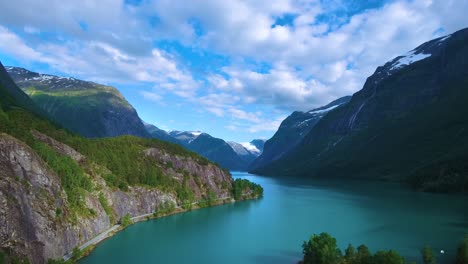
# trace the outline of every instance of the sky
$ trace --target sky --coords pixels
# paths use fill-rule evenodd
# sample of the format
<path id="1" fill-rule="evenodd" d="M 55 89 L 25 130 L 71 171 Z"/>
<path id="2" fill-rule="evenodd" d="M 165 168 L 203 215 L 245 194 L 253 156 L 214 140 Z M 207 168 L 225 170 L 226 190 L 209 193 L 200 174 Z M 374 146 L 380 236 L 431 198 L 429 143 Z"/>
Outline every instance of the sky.
<path id="1" fill-rule="evenodd" d="M 16 0 L 12 1 L 0 1 L 0 61 L 6 66 L 20 66 L 36 72 L 75 77 L 116 87 L 136 109 L 141 119 L 166 130 L 199 130 L 230 141 L 244 142 L 259 138 L 268 139 L 274 134 L 283 119 L 294 111 L 307 111 L 326 104 L 339 97 L 350 95 L 361 89 L 367 77 L 374 72 L 375 68 L 431 39 L 449 34 L 468 26 L 468 0 L 402 0 L 398 1 L 356 0 L 97 0 Z"/>

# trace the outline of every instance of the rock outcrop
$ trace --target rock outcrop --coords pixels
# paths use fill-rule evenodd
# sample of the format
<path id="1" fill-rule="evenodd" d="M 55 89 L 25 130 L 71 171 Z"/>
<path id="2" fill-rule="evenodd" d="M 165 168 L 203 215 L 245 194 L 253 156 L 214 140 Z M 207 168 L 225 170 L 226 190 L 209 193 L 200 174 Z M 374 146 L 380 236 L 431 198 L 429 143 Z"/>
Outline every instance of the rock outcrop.
<path id="1" fill-rule="evenodd" d="M 15 255 L 23 256 L 33 263 L 45 263 L 49 259 L 57 259 L 72 251 L 76 247 L 95 237 L 112 226 L 111 217 L 119 219 L 126 215 L 137 216 L 152 213 L 156 207 L 164 202 L 180 203 L 175 193 L 166 193 L 156 188 L 140 186 L 129 186 L 127 192 L 108 187 L 104 179 L 98 175 L 90 176 L 97 191 L 86 193 L 85 203 L 91 214 L 85 216 L 81 215 L 76 216 L 70 211 L 67 200 L 67 196 L 61 184 L 60 179 L 30 147 L 13 137 L 6 134 L 0 134 L 0 248 L 8 249 Z M 232 178 L 229 174 L 210 163 L 200 164 L 193 159 L 169 154 L 156 148 L 146 149 L 142 154 L 153 158 L 154 162 L 163 164 L 171 163 L 163 172 L 181 181 L 187 181 L 194 194 L 197 200 L 207 196 L 208 191 L 214 191 L 218 198 L 231 197 Z M 36 131 L 32 131 L 34 137 L 50 146 L 60 154 L 67 155 L 77 161 L 82 161 L 86 157 L 65 144 Z M 100 196 L 104 196 L 111 211 L 106 211 L 100 200 Z"/>

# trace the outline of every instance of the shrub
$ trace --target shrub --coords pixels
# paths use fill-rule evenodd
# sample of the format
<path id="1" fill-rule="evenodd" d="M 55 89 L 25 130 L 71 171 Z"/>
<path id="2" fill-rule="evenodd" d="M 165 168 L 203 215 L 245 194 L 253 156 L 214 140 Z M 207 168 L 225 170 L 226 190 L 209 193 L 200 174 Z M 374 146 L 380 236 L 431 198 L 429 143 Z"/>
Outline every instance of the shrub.
<path id="1" fill-rule="evenodd" d="M 124 217 L 121 218 L 120 223 L 122 227 L 126 227 L 134 223 L 133 222 L 133 221 L 130 214 L 127 213 Z"/>
<path id="2" fill-rule="evenodd" d="M 425 246 L 421 251 L 423 262 L 425 264 L 435 264 L 436 262 L 436 258 L 431 247 Z"/>
<path id="3" fill-rule="evenodd" d="M 304 257 L 303 264 L 339 264 L 341 260 L 342 255 L 340 250 L 337 246 L 336 239 L 332 237 L 326 233 L 322 233 L 319 235 L 313 235 L 309 241 L 303 243 L 303 249 Z"/>
<path id="4" fill-rule="evenodd" d="M 468 263 L 468 234 L 460 244 L 457 251 L 456 264 L 464 264 Z"/>

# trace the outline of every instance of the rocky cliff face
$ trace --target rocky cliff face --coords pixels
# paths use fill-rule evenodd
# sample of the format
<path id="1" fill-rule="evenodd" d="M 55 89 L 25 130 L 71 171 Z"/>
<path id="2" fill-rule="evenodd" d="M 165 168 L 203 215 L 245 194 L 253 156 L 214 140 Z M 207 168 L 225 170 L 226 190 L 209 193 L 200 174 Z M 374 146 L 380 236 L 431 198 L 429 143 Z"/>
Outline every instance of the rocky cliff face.
<path id="1" fill-rule="evenodd" d="M 134 216 L 152 213 L 157 206 L 167 201 L 180 204 L 175 193 L 166 193 L 158 189 L 140 186 L 130 186 L 127 191 L 110 188 L 99 174 L 89 175 L 97 191 L 87 193 L 85 197 L 87 208 L 93 213 L 89 215 L 74 217 L 68 206 L 66 195 L 59 179 L 30 147 L 18 140 L 6 134 L 0 134 L 0 247 L 12 250 L 15 255 L 25 256 L 34 263 L 45 263 L 47 259 L 57 259 L 68 253 L 75 247 L 91 239 L 112 226 L 111 217 L 118 219 L 127 214 Z M 200 164 L 190 158 L 170 154 L 156 148 L 149 148 L 140 155 L 153 158 L 155 163 L 172 163 L 164 172 L 181 181 L 186 180 L 195 194 L 197 200 L 207 196 L 208 189 L 214 191 L 218 198 L 224 198 L 231 197 L 232 180 L 229 174 L 211 164 Z M 67 145 L 34 130 L 34 137 L 50 146 L 59 153 L 66 155 L 78 161 L 83 161 L 86 157 Z M 111 209 L 110 215 L 105 209 L 98 197 L 103 195 Z"/>

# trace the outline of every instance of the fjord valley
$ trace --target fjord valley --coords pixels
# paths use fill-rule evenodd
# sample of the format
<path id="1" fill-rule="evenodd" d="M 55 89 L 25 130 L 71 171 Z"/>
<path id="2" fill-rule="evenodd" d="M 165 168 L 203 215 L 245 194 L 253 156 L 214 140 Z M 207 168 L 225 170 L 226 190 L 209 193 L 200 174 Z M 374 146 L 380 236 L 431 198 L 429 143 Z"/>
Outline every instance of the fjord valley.
<path id="1" fill-rule="evenodd" d="M 146 139 L 127 136 L 91 140 L 83 138 L 58 127 L 47 120 L 47 114 L 41 111 L 35 112 L 39 107 L 18 88 L 1 65 L 1 141 L 1 192 L 2 210 L 1 221 L 2 247 L 14 257 L 31 261 L 35 263 L 43 263 L 50 259 L 60 259 L 77 247 L 125 219 L 143 215 L 150 216 L 160 208 L 164 210 L 163 214 L 171 213 L 177 209 L 183 211 L 202 206 L 208 206 L 233 200 L 255 198 L 261 195 L 261 187 L 246 181 L 233 181 L 229 172 L 220 168 L 206 159 L 186 150 L 179 146 L 152 139 Z"/>
<path id="2" fill-rule="evenodd" d="M 0 264 L 212 263 L 391 264 L 468 264 L 468 16 L 468 1 L 462 0 L 319 1 L 315 0 L 239 1 L 187 1 L 123 0 L 101 1 L 17 1 L 0 1 Z"/>
<path id="3" fill-rule="evenodd" d="M 303 139 L 300 145 L 283 157 L 253 171 L 262 174 L 272 175 L 277 174 L 320 177 L 364 178 L 403 181 L 410 184 L 416 189 L 432 191 L 464 192 L 468 190 L 467 158 L 468 150 L 467 132 L 468 122 L 466 109 L 468 76 L 468 30 L 464 29 L 445 37 L 432 40 L 421 45 L 405 55 L 397 57 L 378 68 L 366 81 L 362 90 L 354 94 L 348 103 L 331 111 L 318 122 Z M 270 140 L 264 145 L 269 146 Z"/>

